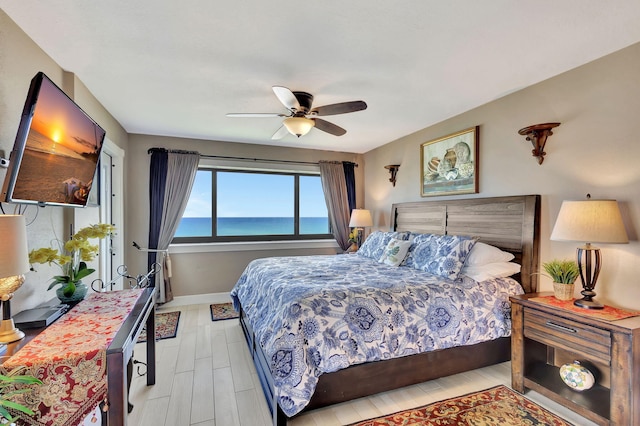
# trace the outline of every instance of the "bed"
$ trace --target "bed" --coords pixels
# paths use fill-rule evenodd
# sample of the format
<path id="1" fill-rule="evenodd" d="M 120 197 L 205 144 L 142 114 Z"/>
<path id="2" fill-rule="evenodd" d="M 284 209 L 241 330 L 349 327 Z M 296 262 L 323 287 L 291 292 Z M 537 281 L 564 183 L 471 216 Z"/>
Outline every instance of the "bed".
<path id="1" fill-rule="evenodd" d="M 309 410 L 505 361 L 510 358 L 508 300 L 514 281 L 509 278 L 477 282 L 463 275 L 455 279 L 444 274 L 444 281 L 431 280 L 424 272 L 406 266 L 396 267 L 373 262 L 362 254 L 350 255 L 259 259 L 249 265 L 232 292 L 234 303 L 240 314 L 240 321 L 271 412 L 274 425 L 285 425 L 288 417 Z M 540 197 L 536 195 L 433 201 L 393 204 L 391 214 L 391 229 L 399 239 L 420 234 L 445 236 L 441 238 L 479 241 L 513 254 L 522 271 L 513 277 L 520 283 L 519 291 L 528 293 L 537 291 Z M 437 304 L 456 302 L 463 287 L 472 296 L 471 301 L 459 302 L 468 307 L 451 309 Z M 439 313 L 459 312 L 460 316 L 447 316 L 442 328 L 436 327 Z M 328 342 L 329 349 L 314 346 L 319 338 Z M 247 287 L 247 282 L 262 281 L 263 288 Z M 500 320 L 484 318 L 492 310 Z M 320 293 L 311 293 L 312 286 L 321 286 Z M 357 323 L 360 330 L 354 330 L 353 323 Z M 333 352 L 338 345 L 343 352 Z"/>

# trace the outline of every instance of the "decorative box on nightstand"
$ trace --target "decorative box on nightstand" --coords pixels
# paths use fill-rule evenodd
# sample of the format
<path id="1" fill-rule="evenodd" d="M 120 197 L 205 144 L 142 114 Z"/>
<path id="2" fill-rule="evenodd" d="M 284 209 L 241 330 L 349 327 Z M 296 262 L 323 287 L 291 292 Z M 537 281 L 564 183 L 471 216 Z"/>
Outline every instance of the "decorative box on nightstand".
<path id="1" fill-rule="evenodd" d="M 522 394 L 527 389 L 531 389 L 571 409 L 589 420 L 602 425 L 640 425 L 640 316 L 613 321 L 608 321 L 594 317 L 592 312 L 577 313 L 558 307 L 530 300 L 547 294 L 527 294 L 511 298 L 512 306 L 512 388 Z M 559 370 L 562 365 L 578 360 L 595 375 L 595 386 L 580 392 L 572 389 L 561 380 Z"/>

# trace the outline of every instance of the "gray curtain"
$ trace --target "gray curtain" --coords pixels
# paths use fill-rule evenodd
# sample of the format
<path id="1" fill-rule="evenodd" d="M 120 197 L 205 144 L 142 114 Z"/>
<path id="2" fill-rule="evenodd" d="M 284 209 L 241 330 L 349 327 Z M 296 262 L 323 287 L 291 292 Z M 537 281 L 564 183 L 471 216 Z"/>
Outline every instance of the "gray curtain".
<path id="1" fill-rule="evenodd" d="M 319 164 L 321 175 L 321 180 L 327 206 L 330 221 L 334 237 L 342 250 L 346 250 L 350 245 L 349 240 L 349 226 L 350 214 L 346 183 L 343 162 L 332 162 L 320 161 Z"/>
<path id="2" fill-rule="evenodd" d="M 160 228 L 157 243 L 157 250 L 162 251 L 167 250 L 178 227 L 189 198 L 198 167 L 200 157 L 199 153 L 182 151 L 168 151 L 166 176 Z M 171 285 L 171 262 L 168 252 L 158 252 L 157 262 L 163 267 L 155 277 L 156 287 L 159 289 L 157 303 L 165 303 L 171 301 L 173 297 Z"/>

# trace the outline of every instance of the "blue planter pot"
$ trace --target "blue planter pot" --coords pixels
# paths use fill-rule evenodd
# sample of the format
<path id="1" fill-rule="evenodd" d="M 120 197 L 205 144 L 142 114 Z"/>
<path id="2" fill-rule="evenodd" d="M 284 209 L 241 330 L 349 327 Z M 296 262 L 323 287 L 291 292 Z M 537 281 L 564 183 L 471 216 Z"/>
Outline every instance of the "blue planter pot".
<path id="1" fill-rule="evenodd" d="M 83 300 L 87 294 L 88 288 L 81 280 L 76 285 L 75 292 L 71 295 L 67 297 L 64 293 L 64 286 L 60 286 L 56 291 L 56 294 L 59 300 L 63 303 L 72 305 L 77 303 Z"/>

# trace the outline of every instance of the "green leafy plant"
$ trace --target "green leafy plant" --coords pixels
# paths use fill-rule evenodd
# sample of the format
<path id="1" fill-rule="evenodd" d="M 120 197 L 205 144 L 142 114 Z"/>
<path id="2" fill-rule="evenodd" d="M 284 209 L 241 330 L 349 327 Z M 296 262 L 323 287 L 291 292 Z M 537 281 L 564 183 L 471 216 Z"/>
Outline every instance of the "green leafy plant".
<path id="1" fill-rule="evenodd" d="M 46 263 L 58 265 L 62 271 L 62 275 L 53 276 L 53 280 L 48 289 L 52 289 L 56 285 L 63 285 L 63 294 L 68 297 L 74 294 L 76 288 L 76 284 L 83 278 L 96 271 L 94 269 L 88 268 L 86 262 L 94 259 L 99 249 L 98 245 L 91 245 L 89 239 L 102 239 L 112 234 L 116 230 L 111 224 L 98 224 L 82 228 L 67 241 L 54 240 L 59 248 L 52 248 L 48 247 L 32 250 L 29 254 L 29 260 L 31 264 L 37 263 L 42 264 Z"/>
<path id="2" fill-rule="evenodd" d="M 560 260 L 554 259 L 554 260 L 547 262 L 542 265 L 545 271 L 552 279 L 555 283 L 573 284 L 579 275 L 579 271 L 577 263 L 572 260 Z"/>
<path id="3" fill-rule="evenodd" d="M 24 375 L 0 375 L 0 416 L 3 417 L 10 422 L 15 422 L 19 417 L 14 417 L 9 413 L 8 409 L 12 409 L 32 416 L 35 413 L 27 407 L 24 406 L 11 400 L 12 396 L 29 392 L 33 389 L 28 387 L 18 388 L 14 385 L 22 385 L 43 384 L 40 380 L 32 376 Z"/>

